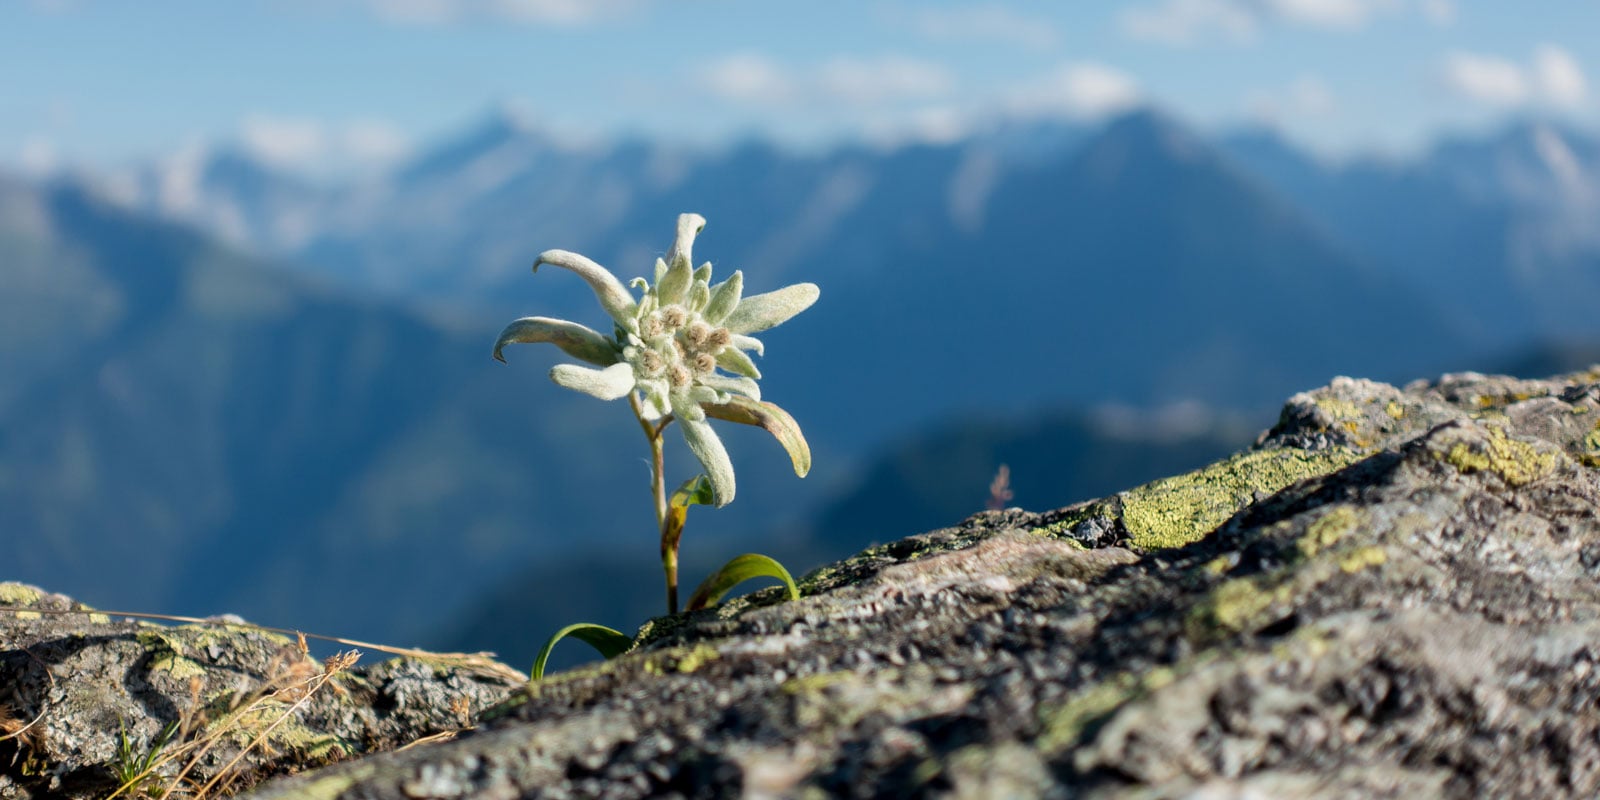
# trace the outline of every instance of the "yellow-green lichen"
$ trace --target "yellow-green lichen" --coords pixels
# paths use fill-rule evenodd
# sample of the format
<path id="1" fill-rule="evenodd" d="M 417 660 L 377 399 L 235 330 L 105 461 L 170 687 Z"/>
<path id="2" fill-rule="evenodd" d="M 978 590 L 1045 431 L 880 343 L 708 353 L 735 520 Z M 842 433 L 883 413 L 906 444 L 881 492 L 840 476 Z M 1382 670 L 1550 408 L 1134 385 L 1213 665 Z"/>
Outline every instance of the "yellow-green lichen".
<path id="1" fill-rule="evenodd" d="M 1076 745 L 1086 729 L 1108 718 L 1122 707 L 1175 683 L 1181 676 L 1212 662 L 1213 656 L 1202 654 L 1176 667 L 1157 667 L 1141 675 L 1125 672 L 1108 678 L 1042 713 L 1043 731 L 1038 742 L 1038 748 L 1049 755 Z"/>
<path id="2" fill-rule="evenodd" d="M 789 695 L 797 695 L 814 693 L 841 683 L 858 682 L 862 679 L 857 673 L 849 670 L 836 670 L 838 671 L 821 672 L 789 679 L 780 684 L 780 689 Z"/>
<path id="3" fill-rule="evenodd" d="M 1056 753 L 1075 745 L 1086 728 L 1110 716 L 1113 712 L 1133 699 L 1138 693 L 1138 681 L 1132 676 L 1126 673 L 1104 681 L 1075 696 L 1060 706 L 1044 713 L 1044 729 L 1038 741 L 1040 749 L 1046 753 Z"/>
<path id="4" fill-rule="evenodd" d="M 1453 445 L 1442 458 L 1464 474 L 1479 472 L 1494 472 L 1513 487 L 1523 486 L 1553 473 L 1557 462 L 1554 452 L 1540 450 L 1524 442 L 1508 437 L 1503 430 L 1495 426 L 1487 426 L 1487 441 L 1480 446 L 1475 443 L 1459 442 Z"/>
<path id="5" fill-rule="evenodd" d="M 901 719 L 947 713 L 966 706 L 971 700 L 974 690 L 971 685 L 942 685 L 933 668 L 925 664 L 916 664 L 903 668 L 885 668 L 859 672 L 836 671 L 823 676 L 808 676 L 783 685 L 792 705 L 793 718 L 803 727 L 836 730 L 852 728 L 869 715 L 883 715 L 891 719 Z"/>
<path id="6" fill-rule="evenodd" d="M 1388 558 L 1385 550 L 1378 546 L 1364 546 L 1352 550 L 1342 555 L 1339 561 L 1340 568 L 1343 572 L 1352 574 L 1371 567 L 1379 566 L 1387 562 Z"/>
<path id="7" fill-rule="evenodd" d="M 1270 495 L 1300 480 L 1330 474 L 1361 459 L 1360 453 L 1337 447 L 1312 452 L 1288 448 L 1245 452 L 1186 475 L 1159 480 L 1127 492 L 1123 504 L 1123 521 L 1134 549 L 1149 550 L 1180 547 L 1198 541 L 1254 500 L 1257 494 Z"/>
<path id="8" fill-rule="evenodd" d="M 1333 419 L 1342 421 L 1349 420 L 1359 420 L 1365 417 L 1362 410 L 1353 402 L 1339 398 L 1323 396 L 1315 401 L 1316 406 Z"/>
<path id="9" fill-rule="evenodd" d="M 1254 578 L 1241 578 L 1228 581 L 1220 585 L 1196 609 L 1191 618 L 1191 624 L 1201 628 L 1213 626 L 1236 632 L 1242 632 L 1253 628 L 1267 610 L 1275 605 L 1290 601 L 1291 590 L 1287 585 L 1269 589 L 1263 588 Z"/>
<path id="10" fill-rule="evenodd" d="M 647 674 L 660 675 L 670 672 L 687 673 L 695 672 L 709 662 L 720 658 L 720 654 L 715 648 L 708 645 L 699 644 L 692 647 L 674 647 L 651 653 L 644 658 L 642 668 Z"/>
<path id="11" fill-rule="evenodd" d="M 204 676 L 207 672 L 202 665 L 184 655 L 181 643 L 175 641 L 159 628 L 150 628 L 136 633 L 136 640 L 150 652 L 149 671 L 153 673 L 161 672 L 169 673 L 175 678 L 181 680 Z"/>
<path id="12" fill-rule="evenodd" d="M 1301 537 L 1297 544 L 1300 552 L 1304 557 L 1309 558 L 1339 542 L 1346 534 L 1354 531 L 1363 521 L 1363 514 L 1353 507 L 1346 505 L 1338 505 L 1330 508 L 1308 526 L 1305 535 Z"/>
<path id="13" fill-rule="evenodd" d="M 1062 518 L 1047 525 L 1031 529 L 1030 533 L 1056 538 L 1064 538 L 1070 541 L 1074 541 L 1069 535 L 1071 530 L 1083 522 L 1095 517 L 1110 518 L 1115 516 L 1107 504 L 1100 502 L 1092 502 L 1067 511 Z"/>
<path id="14" fill-rule="evenodd" d="M 32 587 L 12 582 L 0 583 L 0 605 L 18 607 L 24 607 L 32 605 L 42 599 L 42 593 Z"/>
<path id="15" fill-rule="evenodd" d="M 1385 413 L 1392 418 L 1396 420 L 1404 419 L 1405 414 L 1405 408 L 1395 401 L 1389 401 L 1385 408 Z"/>

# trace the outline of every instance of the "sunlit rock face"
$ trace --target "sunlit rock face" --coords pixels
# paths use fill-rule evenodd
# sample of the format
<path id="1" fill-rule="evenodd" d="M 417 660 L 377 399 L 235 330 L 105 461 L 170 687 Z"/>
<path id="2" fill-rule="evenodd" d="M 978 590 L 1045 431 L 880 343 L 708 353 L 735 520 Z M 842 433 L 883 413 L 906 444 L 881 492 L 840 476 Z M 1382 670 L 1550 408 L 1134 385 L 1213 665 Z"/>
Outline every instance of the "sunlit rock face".
<path id="1" fill-rule="evenodd" d="M 1225 796 L 1586 797 L 1600 789 L 1600 680 L 1595 665 L 1600 623 L 1600 367 L 1538 382 L 1465 374 L 1399 387 L 1348 378 L 1294 397 L 1252 448 L 1196 471 L 1050 512 L 988 511 L 959 525 L 889 543 L 811 573 L 797 602 L 767 589 L 697 614 L 654 620 L 641 629 L 633 651 L 613 661 L 551 676 L 476 718 L 477 729 L 452 741 L 363 758 L 259 785 L 252 797 L 1058 796 L 1067 797 Z"/>

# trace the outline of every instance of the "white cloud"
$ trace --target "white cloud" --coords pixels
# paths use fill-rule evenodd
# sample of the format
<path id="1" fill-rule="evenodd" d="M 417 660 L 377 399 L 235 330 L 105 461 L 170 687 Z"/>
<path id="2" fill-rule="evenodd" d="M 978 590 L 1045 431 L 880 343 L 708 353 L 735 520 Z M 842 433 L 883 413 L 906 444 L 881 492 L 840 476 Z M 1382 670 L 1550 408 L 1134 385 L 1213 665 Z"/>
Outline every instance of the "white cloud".
<path id="1" fill-rule="evenodd" d="M 1547 101 L 1553 105 L 1564 108 L 1574 108 L 1582 105 L 1587 91 L 1586 80 L 1581 68 L 1569 52 L 1557 45 L 1543 44 L 1535 50 L 1531 71 L 1533 81 Z"/>
<path id="2" fill-rule="evenodd" d="M 906 98 L 926 98 L 944 95 L 953 88 L 954 82 L 948 71 L 935 63 L 900 57 L 889 57 L 867 60 L 839 56 L 822 65 L 814 85 L 820 96 L 859 105 L 866 105 Z"/>
<path id="3" fill-rule="evenodd" d="M 398 128 L 385 122 L 368 119 L 331 123 L 313 119 L 251 114 L 240 123 L 237 136 L 240 145 L 253 156 L 277 167 L 300 168 L 327 166 L 376 166 L 392 162 L 405 154 L 410 147 L 405 136 Z"/>
<path id="4" fill-rule="evenodd" d="M 1430 22 L 1441 27 L 1453 24 L 1457 17 L 1457 7 L 1454 0 L 1421 0 L 1419 5 L 1424 17 Z"/>
<path id="5" fill-rule="evenodd" d="M 1522 104 L 1530 95 L 1528 80 L 1521 66 L 1507 59 L 1477 54 L 1458 52 L 1447 56 L 1442 67 L 1442 77 L 1446 87 L 1462 96 L 1493 105 L 1510 106 Z"/>
<path id="6" fill-rule="evenodd" d="M 1136 81 L 1126 73 L 1106 65 L 1089 62 L 1076 62 L 1061 65 L 1038 80 L 1020 87 L 1006 97 L 1007 111 L 1021 115 L 1065 116 L 1075 118 L 1097 118 L 1129 109 L 1140 104 L 1142 93 Z"/>
<path id="7" fill-rule="evenodd" d="M 793 77 L 768 58 L 754 53 L 738 53 L 720 58 L 701 67 L 697 72 L 707 91 L 721 98 L 738 102 L 757 102 L 782 105 L 793 101 L 797 88 Z"/>
<path id="8" fill-rule="evenodd" d="M 958 8 L 920 10 L 911 19 L 912 28 L 926 38 L 941 41 L 968 42 L 991 42 L 1014 45 L 1036 50 L 1048 50 L 1056 47 L 1060 41 L 1060 33 L 1050 20 L 1023 15 L 999 5 L 986 5 Z"/>
<path id="9" fill-rule="evenodd" d="M 403 24 L 429 25 L 449 23 L 472 18 L 497 19 L 530 24 L 582 25 L 619 17 L 640 6 L 643 0 L 356 0 L 369 11 L 387 21 Z"/>
<path id="10" fill-rule="evenodd" d="M 346 153 L 358 161 L 375 164 L 388 163 L 398 160 L 410 151 L 410 142 L 403 132 L 391 124 L 376 120 L 357 120 L 347 124 L 339 134 L 338 145 Z"/>
<path id="11" fill-rule="evenodd" d="M 1235 0 L 1167 0 L 1159 5 L 1130 9 L 1124 12 L 1120 20 L 1124 32 L 1135 39 L 1166 44 L 1187 45 L 1219 38 L 1228 42 L 1239 43 L 1254 40 L 1259 25 L 1254 14 Z"/>
<path id="12" fill-rule="evenodd" d="M 1395 9 L 1399 4 L 1394 0 L 1264 0 L 1263 7 L 1269 14 L 1286 21 L 1318 28 L 1355 29 L 1365 26 L 1376 13 Z"/>
<path id="13" fill-rule="evenodd" d="M 1271 25 L 1287 25 L 1324 30 L 1353 31 L 1365 28 L 1380 16 L 1411 12 L 1422 16 L 1435 24 L 1447 24 L 1455 18 L 1454 0 L 1161 0 L 1123 12 L 1120 18 L 1123 33 L 1134 39 L 1172 45 L 1188 45 L 1212 43 L 1243 44 L 1255 41 L 1261 31 Z"/>
<path id="14" fill-rule="evenodd" d="M 882 147 L 894 147 L 910 143 L 943 145 L 959 141 L 971 132 L 975 120 L 970 110 L 950 105 L 932 105 L 886 115 L 868 116 L 863 121 L 863 135 L 866 140 Z"/>
<path id="15" fill-rule="evenodd" d="M 1572 109 L 1584 105 L 1587 92 L 1587 82 L 1581 67 L 1567 50 L 1556 45 L 1539 45 L 1526 65 L 1503 57 L 1465 52 L 1450 53 L 1441 64 L 1440 75 L 1444 86 L 1459 96 L 1485 104 L 1504 108 L 1537 105 L 1561 109 Z"/>
<path id="16" fill-rule="evenodd" d="M 52 140 L 41 136 L 32 136 L 23 141 L 18 154 L 18 164 L 25 174 L 40 176 L 51 174 L 60 164 L 59 154 Z"/>
<path id="17" fill-rule="evenodd" d="M 253 114 L 244 119 L 240 125 L 238 136 L 241 145 L 253 155 L 267 162 L 279 165 L 301 163 L 323 156 L 330 145 L 322 123 L 311 120 L 276 117 Z"/>
<path id="18" fill-rule="evenodd" d="M 697 71 L 704 88 L 714 95 L 733 102 L 777 106 L 804 107 L 844 104 L 865 107 L 911 100 L 926 100 L 948 95 L 954 88 L 954 79 L 944 67 L 930 62 L 895 56 L 872 58 L 836 57 L 806 71 L 788 69 L 759 54 L 742 52 L 706 64 Z"/>

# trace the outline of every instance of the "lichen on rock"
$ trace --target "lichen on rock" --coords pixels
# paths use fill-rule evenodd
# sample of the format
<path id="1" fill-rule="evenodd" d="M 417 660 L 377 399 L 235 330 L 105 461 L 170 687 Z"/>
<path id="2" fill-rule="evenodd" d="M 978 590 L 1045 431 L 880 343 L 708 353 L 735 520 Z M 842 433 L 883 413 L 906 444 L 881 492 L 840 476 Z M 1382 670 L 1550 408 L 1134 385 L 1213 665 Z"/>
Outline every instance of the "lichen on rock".
<path id="1" fill-rule="evenodd" d="M 955 526 L 873 548 L 804 577 L 799 601 L 762 591 L 706 611 L 655 620 L 642 629 L 634 651 L 607 663 L 558 675 L 522 689 L 455 741 L 360 757 L 259 786 L 253 798 L 847 796 L 1246 797 L 1592 797 L 1600 790 L 1600 485 L 1591 436 L 1600 406 L 1600 370 L 1538 382 L 1463 373 L 1400 388 L 1349 378 L 1294 397 L 1253 448 L 1198 471 L 1050 512 L 986 511 Z"/>

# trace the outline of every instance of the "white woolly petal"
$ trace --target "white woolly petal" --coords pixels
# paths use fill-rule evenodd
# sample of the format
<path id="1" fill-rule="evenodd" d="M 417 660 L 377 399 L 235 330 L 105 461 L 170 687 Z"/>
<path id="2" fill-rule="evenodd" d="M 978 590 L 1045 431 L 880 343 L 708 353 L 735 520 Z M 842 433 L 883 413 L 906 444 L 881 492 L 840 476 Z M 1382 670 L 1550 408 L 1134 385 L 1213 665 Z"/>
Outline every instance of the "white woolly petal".
<path id="1" fill-rule="evenodd" d="M 636 303 L 628 290 L 611 272 L 585 256 L 565 250 L 547 250 L 539 256 L 533 266 L 535 273 L 541 264 L 548 264 L 573 271 L 589 284 L 607 314 L 619 324 L 624 324 L 635 315 Z"/>
<path id="2" fill-rule="evenodd" d="M 726 281 L 711 288 L 711 293 L 703 314 L 707 322 L 713 325 L 720 325 L 732 310 L 736 308 L 741 298 L 743 277 L 741 271 L 736 270 Z"/>
<path id="3" fill-rule="evenodd" d="M 733 334 L 730 338 L 730 344 L 735 348 L 745 351 L 751 351 L 755 352 L 757 356 L 764 356 L 764 344 L 759 340 L 749 336 L 740 334 Z"/>
<path id="4" fill-rule="evenodd" d="M 680 418 L 679 423 L 689 447 L 704 468 L 712 488 L 714 505 L 722 507 L 733 500 L 736 488 L 733 466 L 724 446 L 713 428 L 705 421 Z"/>
<path id="5" fill-rule="evenodd" d="M 669 268 L 680 259 L 687 262 L 692 261 L 692 245 L 699 232 L 704 228 L 706 221 L 703 216 L 693 213 L 685 213 L 680 215 L 677 221 L 675 240 L 666 260 Z"/>
<path id="6" fill-rule="evenodd" d="M 759 386 L 755 381 L 745 377 L 733 377 L 718 375 L 710 375 L 697 379 L 698 383 L 717 391 L 725 393 L 729 392 L 741 394 L 758 401 L 761 399 Z M 726 402 L 725 398 L 722 402 Z"/>
<path id="7" fill-rule="evenodd" d="M 767 293 L 743 298 L 724 321 L 722 325 L 734 334 L 748 334 L 766 330 L 784 322 L 812 305 L 819 298 L 820 290 L 814 283 L 800 283 Z"/>
<path id="8" fill-rule="evenodd" d="M 628 394 L 636 385 L 632 365 L 624 362 L 599 370 L 567 364 L 556 365 L 549 373 L 552 380 L 561 386 L 588 394 L 603 400 L 615 400 Z"/>

